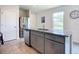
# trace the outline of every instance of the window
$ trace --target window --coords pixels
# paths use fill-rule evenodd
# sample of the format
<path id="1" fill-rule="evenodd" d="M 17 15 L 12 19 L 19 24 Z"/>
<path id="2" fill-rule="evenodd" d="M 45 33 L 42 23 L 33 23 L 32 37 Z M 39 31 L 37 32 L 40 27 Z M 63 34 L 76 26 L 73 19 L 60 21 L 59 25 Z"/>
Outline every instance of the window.
<path id="1" fill-rule="evenodd" d="M 64 12 L 55 12 L 57 13 L 53 13 L 53 30 L 55 31 L 59 31 L 63 32 L 63 22 L 64 16 Z"/>

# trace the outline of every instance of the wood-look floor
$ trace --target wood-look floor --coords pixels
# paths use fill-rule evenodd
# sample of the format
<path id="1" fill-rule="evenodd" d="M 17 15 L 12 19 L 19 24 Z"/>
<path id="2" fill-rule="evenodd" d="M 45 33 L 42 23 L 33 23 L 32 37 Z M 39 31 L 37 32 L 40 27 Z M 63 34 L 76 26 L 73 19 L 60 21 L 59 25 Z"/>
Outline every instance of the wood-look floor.
<path id="1" fill-rule="evenodd" d="M 37 52 L 32 48 L 31 48 L 26 45 L 25 44 L 23 40 L 21 39 L 17 39 L 19 40 L 16 40 L 5 42 L 5 44 L 0 46 L 0 54 L 38 54 L 38 52 Z"/>

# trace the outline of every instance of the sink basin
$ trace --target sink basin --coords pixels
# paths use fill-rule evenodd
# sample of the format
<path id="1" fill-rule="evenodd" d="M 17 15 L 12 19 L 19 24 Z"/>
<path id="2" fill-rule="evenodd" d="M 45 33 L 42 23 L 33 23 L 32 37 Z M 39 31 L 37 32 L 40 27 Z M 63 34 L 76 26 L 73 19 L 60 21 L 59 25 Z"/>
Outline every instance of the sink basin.
<path id="1" fill-rule="evenodd" d="M 37 30 L 44 30 L 48 31 L 48 29 L 37 28 L 39 29 Z"/>

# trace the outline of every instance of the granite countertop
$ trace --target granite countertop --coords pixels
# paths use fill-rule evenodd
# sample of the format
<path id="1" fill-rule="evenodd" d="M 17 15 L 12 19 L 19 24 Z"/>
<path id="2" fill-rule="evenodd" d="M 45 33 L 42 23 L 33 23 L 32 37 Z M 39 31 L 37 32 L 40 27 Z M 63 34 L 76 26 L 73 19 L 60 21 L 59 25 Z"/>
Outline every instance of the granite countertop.
<path id="1" fill-rule="evenodd" d="M 45 30 L 39 29 L 24 29 L 26 30 L 30 30 L 37 31 L 50 34 L 61 36 L 66 36 L 67 37 L 66 33 L 65 35 L 64 32 L 59 31 L 55 30 L 56 31 L 49 29 L 43 29 Z"/>

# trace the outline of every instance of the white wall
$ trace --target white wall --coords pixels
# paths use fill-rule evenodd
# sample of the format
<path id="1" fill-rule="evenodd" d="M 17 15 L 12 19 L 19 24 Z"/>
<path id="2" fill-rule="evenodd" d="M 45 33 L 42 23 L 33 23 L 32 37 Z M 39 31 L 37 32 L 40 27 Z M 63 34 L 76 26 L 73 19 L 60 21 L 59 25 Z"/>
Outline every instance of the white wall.
<path id="1" fill-rule="evenodd" d="M 31 26 L 28 28 L 35 29 L 37 24 L 36 23 L 36 14 L 32 12 L 31 11 L 30 9 L 29 14 L 29 18 L 30 22 L 29 20 L 30 24 L 29 26 Z"/>
<path id="2" fill-rule="evenodd" d="M 25 16 L 29 17 L 29 11 L 28 10 L 24 10 L 20 8 L 19 11 L 19 16 L 22 17 L 27 17 Z"/>
<path id="3" fill-rule="evenodd" d="M 45 28 L 50 29 L 52 28 L 52 19 L 51 12 L 49 11 L 45 12 L 43 12 L 37 13 L 37 21 L 36 19 L 37 23 L 36 21 L 37 27 L 38 28 L 43 28 L 43 24 L 41 22 L 41 17 L 45 16 Z"/>
<path id="4" fill-rule="evenodd" d="M 45 16 L 45 28 L 48 29 L 52 29 L 53 24 L 51 23 L 53 23 L 52 19 L 53 21 L 52 16 L 52 15 L 54 12 L 63 11 L 64 8 L 62 7 L 60 8 L 59 6 L 58 8 L 54 8 L 44 11 L 37 13 L 37 27 L 39 28 L 43 28 L 42 24 L 43 25 L 41 22 L 41 17 Z"/>
<path id="5" fill-rule="evenodd" d="M 44 11 L 37 13 L 36 24 L 37 24 L 37 28 L 42 28 L 41 19 L 42 16 L 45 16 L 46 18 L 45 28 L 50 29 L 52 29 L 52 25 L 53 21 L 52 22 L 53 18 L 52 20 L 52 14 L 56 12 L 63 11 L 64 11 L 65 15 L 64 13 L 64 30 L 65 34 L 71 34 L 72 32 L 72 37 L 73 41 L 78 42 L 79 42 L 79 26 L 78 28 L 79 23 L 79 19 L 71 19 L 69 15 L 72 10 L 79 10 L 79 6 L 75 6 L 71 5 L 73 6 L 62 6 L 54 8 Z"/>
<path id="6" fill-rule="evenodd" d="M 76 6 L 67 6 L 68 11 L 66 16 L 67 16 L 69 17 L 64 20 L 68 19 L 69 23 L 70 32 L 72 33 L 72 38 L 74 42 L 79 42 L 79 25 L 78 27 L 79 23 L 79 18 L 77 19 L 71 19 L 69 16 L 70 12 L 74 10 L 79 10 L 79 5 L 74 5 Z"/>

